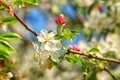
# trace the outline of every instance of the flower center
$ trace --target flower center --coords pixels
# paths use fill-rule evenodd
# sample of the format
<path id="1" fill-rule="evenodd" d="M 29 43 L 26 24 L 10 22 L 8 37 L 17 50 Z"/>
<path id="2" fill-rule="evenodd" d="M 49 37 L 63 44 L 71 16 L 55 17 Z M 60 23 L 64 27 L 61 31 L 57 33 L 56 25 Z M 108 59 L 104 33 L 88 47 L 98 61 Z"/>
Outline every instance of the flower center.
<path id="1" fill-rule="evenodd" d="M 49 36 L 47 35 L 46 34 L 45 40 L 48 41 L 50 40 Z"/>

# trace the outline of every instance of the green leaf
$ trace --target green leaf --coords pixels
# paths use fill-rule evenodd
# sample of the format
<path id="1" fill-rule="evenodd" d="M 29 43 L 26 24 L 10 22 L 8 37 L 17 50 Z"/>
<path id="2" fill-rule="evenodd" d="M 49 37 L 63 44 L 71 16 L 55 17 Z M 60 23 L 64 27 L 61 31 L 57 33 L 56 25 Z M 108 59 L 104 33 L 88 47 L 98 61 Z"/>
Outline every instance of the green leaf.
<path id="1" fill-rule="evenodd" d="M 77 35 L 80 34 L 76 31 L 71 31 L 73 35 Z"/>
<path id="2" fill-rule="evenodd" d="M 89 7 L 88 12 L 89 15 L 90 13 L 97 3 L 97 1 L 96 1 Z"/>
<path id="3" fill-rule="evenodd" d="M 57 65 L 57 61 L 56 63 L 55 61 L 51 59 L 51 66 L 56 66 Z"/>
<path id="4" fill-rule="evenodd" d="M 0 5 L 0 10 L 4 10 L 6 8 L 2 5 Z"/>
<path id="5" fill-rule="evenodd" d="M 36 5 L 38 5 L 37 0 L 25 0 L 23 1 L 29 4 Z"/>
<path id="6" fill-rule="evenodd" d="M 7 24 L 14 24 L 18 21 L 17 20 L 15 17 L 11 16 L 8 17 L 4 19 L 3 19 L 2 23 Z"/>
<path id="7" fill-rule="evenodd" d="M 8 52 L 9 51 L 3 50 L 5 49 L 0 48 L 0 60 L 6 59 L 10 56 Z"/>
<path id="8" fill-rule="evenodd" d="M 89 50 L 88 49 L 87 53 L 92 53 L 90 52 L 99 53 L 100 52 L 99 49 L 95 48 L 93 48 Z"/>
<path id="9" fill-rule="evenodd" d="M 0 40 L 0 48 L 10 52 L 15 52 L 14 48 L 7 42 L 6 41 Z"/>
<path id="10" fill-rule="evenodd" d="M 5 33 L 0 35 L 0 39 L 11 41 L 14 41 L 22 39 L 21 38 L 18 34 L 11 32 L 7 32 L 9 33 Z"/>
<path id="11" fill-rule="evenodd" d="M 84 65 L 83 60 L 78 56 L 71 53 L 72 54 L 70 54 L 67 56 L 67 60 L 71 63 L 75 63 L 78 62 L 82 67 Z"/>
<path id="12" fill-rule="evenodd" d="M 71 33 L 70 29 L 64 29 L 63 35 L 65 39 L 72 40 L 73 40 L 74 36 L 72 32 Z"/>
<path id="13" fill-rule="evenodd" d="M 58 39 L 63 39 L 63 36 L 58 34 L 54 36 L 56 38 L 54 39 L 60 40 Z"/>
<path id="14" fill-rule="evenodd" d="M 16 0 L 15 2 L 14 0 L 14 5 L 22 5 L 23 3 L 23 1 L 21 0 Z"/>

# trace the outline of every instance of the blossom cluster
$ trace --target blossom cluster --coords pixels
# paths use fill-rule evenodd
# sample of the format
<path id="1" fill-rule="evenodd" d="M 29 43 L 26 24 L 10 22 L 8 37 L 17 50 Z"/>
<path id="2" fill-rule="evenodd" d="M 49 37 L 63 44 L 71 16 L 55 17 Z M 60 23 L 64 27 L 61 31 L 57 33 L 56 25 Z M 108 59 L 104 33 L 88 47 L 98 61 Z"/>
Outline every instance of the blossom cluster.
<path id="1" fill-rule="evenodd" d="M 57 56 L 56 51 L 61 49 L 61 44 L 60 40 L 55 40 L 54 36 L 56 35 L 56 31 L 49 32 L 46 30 L 41 30 L 41 32 L 38 37 L 37 36 L 39 43 L 40 41 L 40 48 L 37 44 L 33 44 L 36 50 L 36 54 L 35 52 L 34 57 L 38 64 L 40 65 L 41 69 L 51 68 L 50 67 L 50 59 L 51 59 L 56 62 L 60 61 L 58 59 L 58 54 Z"/>
<path id="2" fill-rule="evenodd" d="M 37 37 L 39 44 L 40 42 L 40 46 L 37 44 L 33 43 L 35 50 L 36 48 L 36 53 L 34 53 L 34 57 L 35 61 L 39 64 L 41 69 L 44 70 L 48 68 L 49 69 L 52 67 L 51 64 L 52 61 L 57 62 L 59 62 L 59 55 L 56 53 L 59 52 L 61 49 L 62 51 L 62 46 L 61 39 L 55 39 L 55 34 L 56 36 L 58 32 L 58 34 L 60 33 L 55 30 L 50 31 L 43 29 Z M 64 24 L 65 26 L 66 22 L 66 21 L 63 14 L 61 14 L 56 18 L 55 23 L 58 25 L 62 25 L 56 28 L 59 28 L 56 30 L 60 31 L 58 29 L 62 30 L 61 29 L 62 26 L 62 29 Z M 70 45 L 69 48 L 75 51 L 78 51 L 79 53 L 80 50 L 77 45 Z"/>
<path id="3" fill-rule="evenodd" d="M 120 54 L 119 56 L 120 50 L 120 46 L 119 48 L 120 42 L 120 38 L 118 34 L 116 34 L 108 33 L 105 39 L 102 38 L 98 41 L 94 36 L 91 41 L 87 43 L 86 42 L 81 40 L 80 42 L 79 40 L 78 46 L 83 46 L 79 49 L 81 49 L 81 51 L 87 53 L 85 52 L 92 48 L 96 47 L 98 50 L 99 48 L 99 50 L 101 54 L 102 55 L 108 53 L 106 52 L 111 52 L 112 53 L 118 58 L 120 58 Z"/>

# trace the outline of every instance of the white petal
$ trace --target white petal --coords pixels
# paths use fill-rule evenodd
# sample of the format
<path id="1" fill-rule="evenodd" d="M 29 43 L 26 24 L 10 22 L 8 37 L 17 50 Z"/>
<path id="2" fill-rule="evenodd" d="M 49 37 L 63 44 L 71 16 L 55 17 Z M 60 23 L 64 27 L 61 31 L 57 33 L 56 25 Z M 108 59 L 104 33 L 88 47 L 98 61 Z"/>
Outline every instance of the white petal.
<path id="1" fill-rule="evenodd" d="M 52 51 L 60 50 L 62 46 L 61 43 L 56 43 L 58 44 L 52 43 L 51 42 L 52 47 L 51 48 Z"/>
<path id="2" fill-rule="evenodd" d="M 47 60 L 49 58 L 49 54 L 48 51 L 40 51 L 41 54 L 40 55 L 41 60 Z"/>
<path id="3" fill-rule="evenodd" d="M 41 34 L 45 37 L 47 34 L 48 36 L 48 31 L 44 29 L 42 31 L 41 29 Z"/>
<path id="4" fill-rule="evenodd" d="M 37 44 L 33 42 L 32 43 L 37 53 L 38 51 L 39 53 L 39 48 Z"/>
<path id="5" fill-rule="evenodd" d="M 58 62 L 59 61 L 58 56 L 56 53 L 52 52 L 50 52 L 51 59 L 55 61 L 56 62 Z"/>
<path id="6" fill-rule="evenodd" d="M 46 43 L 45 44 L 45 50 L 51 51 L 51 49 L 53 45 L 54 44 L 52 44 L 48 42 Z"/>
<path id="7" fill-rule="evenodd" d="M 41 33 L 38 37 L 37 35 L 38 41 L 43 42 L 45 42 L 45 38 Z"/>
<path id="8" fill-rule="evenodd" d="M 55 43 L 55 44 L 60 43 L 60 40 L 51 39 L 50 42 Z"/>
<path id="9" fill-rule="evenodd" d="M 55 34 L 56 36 L 56 31 L 55 30 L 51 32 L 47 35 L 51 38 L 54 38 Z"/>

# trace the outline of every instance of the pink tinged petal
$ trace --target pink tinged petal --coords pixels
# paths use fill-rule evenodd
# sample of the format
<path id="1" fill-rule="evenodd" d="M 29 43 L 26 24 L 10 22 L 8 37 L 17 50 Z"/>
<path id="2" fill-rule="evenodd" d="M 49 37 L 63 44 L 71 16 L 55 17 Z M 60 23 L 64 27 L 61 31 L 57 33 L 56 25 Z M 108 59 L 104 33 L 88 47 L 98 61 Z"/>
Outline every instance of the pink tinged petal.
<path id="1" fill-rule="evenodd" d="M 79 51 L 80 51 L 80 48 L 76 45 L 71 45 L 69 46 L 72 50 Z"/>

